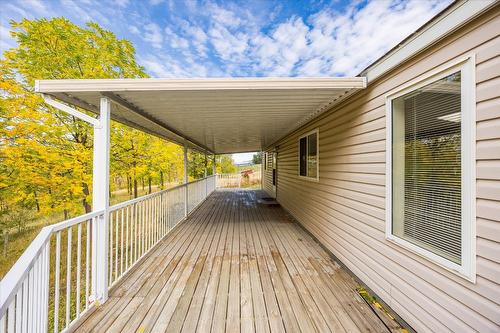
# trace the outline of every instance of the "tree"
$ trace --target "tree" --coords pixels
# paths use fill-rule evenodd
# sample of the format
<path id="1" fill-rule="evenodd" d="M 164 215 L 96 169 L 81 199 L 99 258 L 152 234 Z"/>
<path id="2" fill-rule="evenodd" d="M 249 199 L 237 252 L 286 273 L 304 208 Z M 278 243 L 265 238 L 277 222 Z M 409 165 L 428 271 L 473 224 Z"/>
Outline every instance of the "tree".
<path id="1" fill-rule="evenodd" d="M 64 212 L 65 217 L 83 211 L 90 211 L 90 206 L 92 155 L 92 130 L 90 126 L 69 115 L 47 107 L 33 89 L 35 79 L 60 79 L 145 77 L 144 69 L 135 61 L 135 50 L 129 41 L 117 39 L 112 32 L 103 29 L 94 23 L 88 23 L 84 29 L 63 18 L 11 21 L 12 35 L 18 43 L 17 47 L 4 52 L 4 58 L 0 62 L 0 88 L 2 92 L 0 118 L 0 157 L 1 161 L 0 192 L 1 207 L 5 212 L 23 208 L 35 208 L 41 214 Z"/>
<path id="2" fill-rule="evenodd" d="M 231 155 L 219 155 L 217 158 L 217 173 L 220 174 L 226 174 L 235 173 L 237 172 L 237 168 Z"/>
<path id="3" fill-rule="evenodd" d="M 261 153 L 257 153 L 252 156 L 252 163 L 255 164 L 261 164 L 262 162 L 262 155 Z"/>

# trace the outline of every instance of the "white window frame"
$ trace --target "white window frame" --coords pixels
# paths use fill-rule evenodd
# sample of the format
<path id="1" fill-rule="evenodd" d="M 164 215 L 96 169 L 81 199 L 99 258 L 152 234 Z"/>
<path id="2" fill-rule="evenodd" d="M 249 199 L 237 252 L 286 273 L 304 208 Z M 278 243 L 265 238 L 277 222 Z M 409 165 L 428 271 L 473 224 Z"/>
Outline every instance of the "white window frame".
<path id="1" fill-rule="evenodd" d="M 319 152 L 320 154 L 319 147 L 319 128 L 317 128 L 313 130 L 306 133 L 302 135 L 298 138 L 298 176 L 299 178 L 317 182 L 319 181 Z M 316 133 L 317 140 L 316 141 L 317 160 L 316 169 L 316 177 L 304 176 L 300 175 L 300 140 L 305 137 L 306 139 L 306 143 L 307 143 L 307 139 L 308 136 L 315 133 Z M 308 144 L 307 144 L 306 145 L 306 157 L 308 156 L 307 151 Z M 306 171 L 307 173 L 307 168 Z"/>
<path id="2" fill-rule="evenodd" d="M 476 283 L 476 160 L 475 156 L 476 144 L 475 132 L 476 128 L 476 115 L 475 93 L 476 89 L 475 76 L 475 55 L 469 55 L 449 62 L 427 73 L 390 92 L 386 96 L 386 235 L 386 239 L 392 243 L 411 251 L 452 272 L 471 282 Z M 461 264 L 455 263 L 432 252 L 392 234 L 392 106 L 392 101 L 396 98 L 443 78 L 461 70 L 461 161 L 462 207 Z"/>

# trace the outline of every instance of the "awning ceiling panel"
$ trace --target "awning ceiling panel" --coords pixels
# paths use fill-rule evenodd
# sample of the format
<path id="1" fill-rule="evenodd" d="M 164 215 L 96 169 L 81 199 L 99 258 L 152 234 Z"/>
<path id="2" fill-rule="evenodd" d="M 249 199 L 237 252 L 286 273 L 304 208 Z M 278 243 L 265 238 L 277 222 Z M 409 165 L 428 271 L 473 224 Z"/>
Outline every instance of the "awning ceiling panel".
<path id="1" fill-rule="evenodd" d="M 187 141 L 190 146 L 220 154 L 239 152 L 258 151 L 270 145 L 319 113 L 331 107 L 345 97 L 366 86 L 365 79 L 361 77 L 352 78 L 269 78 L 247 79 L 135 79 L 101 80 L 42 80 L 37 82 L 36 90 L 71 104 L 82 107 L 97 113 L 100 97 L 107 96 L 114 102 L 111 111 L 113 119 L 139 129 L 179 143 Z"/>

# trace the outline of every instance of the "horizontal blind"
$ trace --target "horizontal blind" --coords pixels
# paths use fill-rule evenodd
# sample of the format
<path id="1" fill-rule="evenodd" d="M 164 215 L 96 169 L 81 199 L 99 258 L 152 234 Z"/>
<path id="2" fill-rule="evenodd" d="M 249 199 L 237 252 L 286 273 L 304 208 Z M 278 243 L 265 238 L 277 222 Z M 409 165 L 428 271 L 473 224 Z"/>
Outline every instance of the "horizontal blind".
<path id="1" fill-rule="evenodd" d="M 404 120 L 392 126 L 404 126 L 404 134 L 400 138 L 404 140 L 404 163 L 394 163 L 393 167 L 404 167 L 404 172 L 394 170 L 393 175 L 402 179 L 393 179 L 393 184 L 404 187 L 404 196 L 394 197 L 393 203 L 402 213 L 398 216 L 398 220 L 393 219 L 394 224 L 401 224 L 394 229 L 396 235 L 456 263 L 461 264 L 461 129 L 461 118 L 460 71 L 403 96 L 399 97 L 400 101 L 394 100 L 395 104 L 401 107 L 393 108 L 393 112 L 404 112 Z M 403 158 L 403 156 L 393 156 L 393 159 Z"/>

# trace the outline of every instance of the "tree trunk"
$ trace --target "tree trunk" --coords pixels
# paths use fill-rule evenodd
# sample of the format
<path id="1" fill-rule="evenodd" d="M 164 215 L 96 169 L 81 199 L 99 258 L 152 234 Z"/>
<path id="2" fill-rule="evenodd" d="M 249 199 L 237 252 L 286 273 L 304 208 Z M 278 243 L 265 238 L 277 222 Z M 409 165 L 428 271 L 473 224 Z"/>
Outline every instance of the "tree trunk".
<path id="1" fill-rule="evenodd" d="M 82 182 L 84 197 L 82 201 L 83 206 L 85 210 L 85 213 L 90 213 L 92 209 L 91 205 L 88 203 L 87 198 L 90 194 L 88 185 L 84 182 Z"/>
<path id="2" fill-rule="evenodd" d="M 150 177 L 148 177 L 148 193 L 151 194 L 152 192 L 152 178 Z"/>
<path id="3" fill-rule="evenodd" d="M 37 191 L 34 191 L 35 202 L 36 206 L 37 212 L 40 212 L 40 207 L 37 195 Z"/>
<path id="4" fill-rule="evenodd" d="M 160 170 L 160 187 L 162 191 L 164 188 L 164 178 L 163 171 Z"/>
<path id="5" fill-rule="evenodd" d="M 137 198 L 138 196 L 138 183 L 136 178 L 135 177 L 133 183 L 134 187 L 134 198 Z"/>
<path id="6" fill-rule="evenodd" d="M 131 187 L 130 177 L 127 174 L 127 191 L 130 196 L 132 194 Z"/>
<path id="7" fill-rule="evenodd" d="M 8 245 L 9 237 L 9 233 L 7 229 L 4 233 L 4 239 L 3 256 L 6 257 L 7 255 Z"/>
<path id="8" fill-rule="evenodd" d="M 141 178 L 142 184 L 142 189 L 144 192 L 145 188 L 145 182 L 144 177 Z"/>

